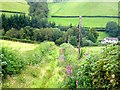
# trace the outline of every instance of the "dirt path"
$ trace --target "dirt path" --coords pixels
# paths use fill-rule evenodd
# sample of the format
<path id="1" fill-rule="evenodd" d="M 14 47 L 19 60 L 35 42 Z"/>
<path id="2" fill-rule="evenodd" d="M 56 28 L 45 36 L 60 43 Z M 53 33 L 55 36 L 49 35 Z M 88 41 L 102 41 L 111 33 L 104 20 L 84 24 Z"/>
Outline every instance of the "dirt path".
<path id="1" fill-rule="evenodd" d="M 59 60 L 62 62 L 66 61 L 65 60 L 64 50 L 65 49 L 61 48 L 59 50 Z"/>

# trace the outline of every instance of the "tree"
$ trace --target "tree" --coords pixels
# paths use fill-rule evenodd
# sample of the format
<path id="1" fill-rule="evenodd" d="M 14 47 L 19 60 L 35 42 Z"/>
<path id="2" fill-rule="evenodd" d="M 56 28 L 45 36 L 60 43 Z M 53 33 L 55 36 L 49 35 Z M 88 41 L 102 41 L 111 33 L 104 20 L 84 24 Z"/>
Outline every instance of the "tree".
<path id="1" fill-rule="evenodd" d="M 87 39 L 90 40 L 95 43 L 97 40 L 98 35 L 97 31 L 93 28 L 92 28 L 88 30 L 87 35 Z"/>
<path id="2" fill-rule="evenodd" d="M 20 39 L 24 39 L 31 40 L 33 35 L 33 28 L 29 26 L 24 27 L 26 28 L 21 28 L 21 30 L 19 32 Z"/>
<path id="3" fill-rule="evenodd" d="M 69 40 L 70 44 L 71 44 L 75 46 L 77 46 L 78 42 L 77 41 L 77 37 L 75 36 L 71 36 L 70 38 L 70 42 Z"/>
<path id="4" fill-rule="evenodd" d="M 32 40 L 37 41 L 43 41 L 43 39 L 42 35 L 41 30 L 36 28 L 36 29 L 33 30 L 33 33 Z"/>
<path id="5" fill-rule="evenodd" d="M 112 22 L 108 22 L 106 25 L 106 31 L 110 36 L 115 37 L 119 35 L 119 31 L 118 26 L 116 22 L 110 21 Z"/>
<path id="6" fill-rule="evenodd" d="M 18 38 L 19 37 L 19 33 L 18 30 L 17 30 L 13 28 L 11 29 L 10 30 L 6 32 L 5 36 L 12 38 Z"/>
<path id="7" fill-rule="evenodd" d="M 0 36 L 4 36 L 5 33 L 3 29 L 1 30 L 0 31 Z"/>

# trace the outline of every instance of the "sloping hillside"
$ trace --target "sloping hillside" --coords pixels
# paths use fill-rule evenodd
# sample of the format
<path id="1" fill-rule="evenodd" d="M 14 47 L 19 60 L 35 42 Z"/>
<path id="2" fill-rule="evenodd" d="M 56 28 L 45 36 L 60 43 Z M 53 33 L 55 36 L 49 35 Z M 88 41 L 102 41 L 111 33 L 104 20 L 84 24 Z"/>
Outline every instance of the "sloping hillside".
<path id="1" fill-rule="evenodd" d="M 22 1 L 24 2 L 0 2 L 0 5 L 2 5 L 2 7 L 0 7 L 0 10 L 13 11 L 18 12 L 22 12 L 28 14 L 29 12 L 29 6 L 25 0 Z M 11 13 L 2 12 L 2 13 L 9 14 Z"/>
<path id="2" fill-rule="evenodd" d="M 102 16 L 109 16 L 114 15 L 112 16 L 117 15 L 118 15 L 118 3 L 116 2 L 66 2 L 62 3 L 49 3 L 49 8 L 50 12 L 49 15 L 65 15 L 70 16 L 74 15 L 72 16 L 77 15 L 92 16 L 92 15 L 95 16 L 97 15 Z"/>
<path id="3" fill-rule="evenodd" d="M 49 10 L 49 16 L 81 16 L 79 15 L 86 16 L 117 16 L 118 14 L 118 3 L 116 2 L 63 2 L 61 3 L 48 3 L 49 8 L 50 12 Z M 108 21 L 116 21 L 117 23 L 118 19 L 108 18 L 84 18 L 83 21 L 83 26 L 94 27 L 104 27 Z M 55 21 L 58 26 L 58 24 L 65 25 L 69 25 L 71 23 L 74 25 L 78 25 L 79 21 L 79 19 L 71 18 L 65 19 L 67 18 L 62 19 L 64 18 L 49 18 L 49 21 Z"/>

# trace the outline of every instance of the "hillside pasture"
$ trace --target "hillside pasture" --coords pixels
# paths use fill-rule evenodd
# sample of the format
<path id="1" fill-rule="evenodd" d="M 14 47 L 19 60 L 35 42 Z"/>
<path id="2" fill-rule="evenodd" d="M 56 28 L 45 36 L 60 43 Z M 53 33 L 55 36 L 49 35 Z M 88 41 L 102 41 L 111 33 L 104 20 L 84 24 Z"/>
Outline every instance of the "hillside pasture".
<path id="1" fill-rule="evenodd" d="M 108 36 L 110 35 L 105 32 L 98 32 L 99 34 L 97 41 L 102 40 L 107 37 L 110 37 Z"/>
<path id="2" fill-rule="evenodd" d="M 0 3 L 2 6 L 1 5 L 0 10 L 12 11 L 21 12 L 28 14 L 29 14 L 29 6 L 26 1 L 22 2 L 0 2 Z M 0 13 L 7 14 L 9 13 L 4 12 L 0 12 Z M 11 16 L 11 13 L 10 14 Z"/>
<path id="3" fill-rule="evenodd" d="M 116 2 L 63 2 L 61 3 L 48 3 L 49 9 L 50 10 L 49 13 L 49 17 L 48 20 L 52 22 L 54 21 L 58 26 L 58 24 L 65 25 L 65 26 L 70 24 L 71 22 L 74 25 L 78 25 L 79 21 L 79 19 L 73 18 L 51 18 L 50 16 L 118 16 L 118 3 Z M 118 19 L 110 18 L 83 18 L 83 26 L 90 27 L 105 27 L 106 23 L 109 21 L 113 21 L 118 22 Z"/>
<path id="4" fill-rule="evenodd" d="M 105 27 L 107 22 L 110 21 L 114 21 L 118 23 L 118 19 L 112 18 L 83 18 L 82 21 L 83 19 L 82 24 L 82 26 L 85 27 Z M 48 18 L 48 21 L 51 22 L 55 22 L 57 26 L 58 25 L 61 25 L 66 26 L 71 24 L 77 26 L 79 23 L 79 18 Z"/>

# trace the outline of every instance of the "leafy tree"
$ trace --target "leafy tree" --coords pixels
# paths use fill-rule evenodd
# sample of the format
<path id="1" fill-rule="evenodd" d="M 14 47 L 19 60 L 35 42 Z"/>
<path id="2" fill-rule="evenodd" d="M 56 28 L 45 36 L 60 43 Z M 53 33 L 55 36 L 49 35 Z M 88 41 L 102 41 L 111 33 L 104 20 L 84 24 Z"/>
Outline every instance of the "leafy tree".
<path id="1" fill-rule="evenodd" d="M 13 38 L 18 38 L 19 37 L 19 33 L 18 30 L 17 30 L 13 28 L 11 29 L 10 30 L 6 32 L 5 36 Z"/>
<path id="2" fill-rule="evenodd" d="M 28 2 L 28 3 L 30 6 L 29 13 L 30 11 L 30 16 L 35 17 L 33 16 L 37 16 L 41 18 L 46 18 L 48 13 L 48 6 L 46 2 Z"/>
<path id="3" fill-rule="evenodd" d="M 33 35 L 33 28 L 29 26 L 25 26 L 27 27 L 21 29 L 19 32 L 20 39 L 24 39 L 31 40 Z"/>
<path id="4" fill-rule="evenodd" d="M 41 33 L 40 29 L 34 29 L 33 32 L 32 40 L 37 41 L 43 41 L 42 33 Z"/>
<path id="5" fill-rule="evenodd" d="M 0 36 L 4 36 L 5 33 L 3 29 L 1 30 L 0 31 Z"/>
<path id="6" fill-rule="evenodd" d="M 71 36 L 70 39 L 70 44 L 73 44 L 71 45 L 77 46 L 78 42 L 77 44 L 77 37 L 75 36 Z"/>
<path id="7" fill-rule="evenodd" d="M 106 25 L 106 31 L 110 36 L 115 37 L 119 35 L 119 31 L 118 26 L 116 22 L 110 21 L 112 22 L 108 22 Z"/>
<path id="8" fill-rule="evenodd" d="M 51 25 L 52 28 L 55 28 L 55 24 L 56 26 L 55 22 L 52 22 Z"/>
<path id="9" fill-rule="evenodd" d="M 92 27 L 89 31 L 88 29 L 87 38 L 88 39 L 95 43 L 97 40 L 98 35 L 97 31 L 93 28 Z"/>

